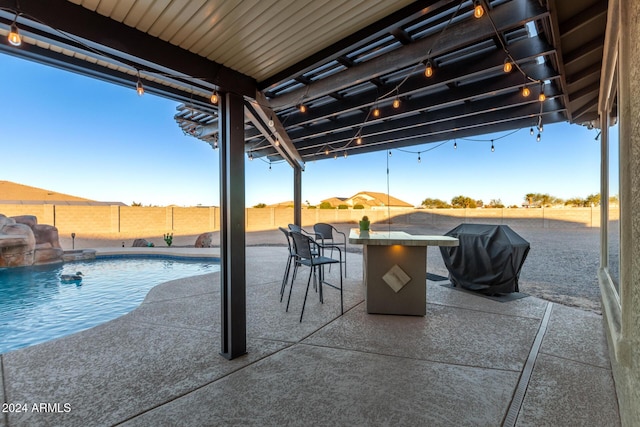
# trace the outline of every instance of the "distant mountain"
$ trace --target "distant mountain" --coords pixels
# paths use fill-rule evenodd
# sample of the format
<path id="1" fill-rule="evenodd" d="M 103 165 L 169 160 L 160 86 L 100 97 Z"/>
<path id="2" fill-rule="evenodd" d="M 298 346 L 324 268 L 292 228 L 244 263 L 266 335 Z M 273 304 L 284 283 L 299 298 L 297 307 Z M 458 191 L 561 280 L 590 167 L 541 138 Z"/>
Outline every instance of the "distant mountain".
<path id="1" fill-rule="evenodd" d="M 8 181 L 4 181 L 0 180 L 0 204 L 45 204 L 90 205 L 125 205 L 120 202 L 100 202 L 85 198 L 75 196 L 35 187 L 29 186 Z"/>

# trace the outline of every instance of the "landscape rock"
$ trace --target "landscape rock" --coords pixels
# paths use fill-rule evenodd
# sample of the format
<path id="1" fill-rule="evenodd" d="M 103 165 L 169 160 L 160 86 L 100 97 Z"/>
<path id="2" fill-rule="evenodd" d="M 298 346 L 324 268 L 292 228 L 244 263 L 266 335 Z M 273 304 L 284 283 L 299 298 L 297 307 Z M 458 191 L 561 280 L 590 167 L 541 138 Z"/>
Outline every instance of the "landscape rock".
<path id="1" fill-rule="evenodd" d="M 132 245 L 132 247 L 153 247 L 154 245 L 153 243 L 148 241 L 145 239 L 135 239 Z"/>
<path id="2" fill-rule="evenodd" d="M 215 242 L 214 237 L 214 233 L 212 232 L 207 232 L 199 235 L 196 240 L 194 247 L 197 248 L 210 248 L 215 246 L 214 243 Z"/>

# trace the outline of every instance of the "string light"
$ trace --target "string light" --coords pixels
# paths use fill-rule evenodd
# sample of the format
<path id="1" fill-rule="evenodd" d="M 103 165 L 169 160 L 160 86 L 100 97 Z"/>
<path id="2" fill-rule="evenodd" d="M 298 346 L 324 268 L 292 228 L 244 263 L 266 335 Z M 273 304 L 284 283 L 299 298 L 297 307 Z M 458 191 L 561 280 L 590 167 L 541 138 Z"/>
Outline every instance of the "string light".
<path id="1" fill-rule="evenodd" d="M 378 106 L 376 106 L 373 111 L 372 113 L 374 117 L 379 117 L 380 115 L 380 110 L 376 107 Z"/>
<path id="2" fill-rule="evenodd" d="M 275 141 L 275 145 L 276 147 L 280 146 L 280 142 L 278 138 L 276 138 Z"/>
<path id="3" fill-rule="evenodd" d="M 492 138 L 491 143 L 491 152 L 494 152 L 495 150 L 494 144 L 494 140 Z"/>
<path id="4" fill-rule="evenodd" d="M 512 72 L 513 66 L 510 60 L 509 61 L 509 57 L 508 57 L 504 59 L 503 71 L 506 73 Z"/>
<path id="5" fill-rule="evenodd" d="M 474 3 L 474 17 L 478 19 L 482 17 L 484 15 L 484 11 L 485 12 L 480 0 L 475 0 Z"/>
<path id="6" fill-rule="evenodd" d="M 217 104 L 219 101 L 219 97 L 218 93 L 214 90 L 211 95 L 210 100 L 212 104 Z"/>
<path id="7" fill-rule="evenodd" d="M 430 60 L 427 60 L 426 65 L 425 71 L 424 73 L 426 77 L 432 77 L 433 75 L 433 68 Z"/>
<path id="8" fill-rule="evenodd" d="M 141 79 L 140 75 L 140 71 L 138 69 L 138 79 L 136 85 L 136 91 L 139 96 L 142 96 L 144 93 L 144 88 Z"/>
<path id="9" fill-rule="evenodd" d="M 541 83 L 540 88 L 540 93 L 538 99 L 540 102 L 544 102 L 546 100 L 546 96 L 544 92 L 544 83 Z"/>
<path id="10" fill-rule="evenodd" d="M 537 142 L 540 142 L 541 138 L 541 134 L 539 133 L 538 132 L 536 139 Z"/>
<path id="11" fill-rule="evenodd" d="M 531 127 L 529 132 L 532 137 L 534 135 L 534 131 L 532 127 Z"/>
<path id="12" fill-rule="evenodd" d="M 397 95 L 396 98 L 394 100 L 392 105 L 394 109 L 396 109 L 400 107 L 400 101 Z"/>
<path id="13" fill-rule="evenodd" d="M 418 160 L 417 158 L 419 164 L 420 162 L 421 164 L 421 157 L 419 152 L 418 154 Z"/>
<path id="14" fill-rule="evenodd" d="M 329 150 L 327 147 L 325 150 L 325 155 L 329 155 Z"/>
<path id="15" fill-rule="evenodd" d="M 457 143 L 458 142 L 454 141 L 454 144 L 453 147 L 455 151 L 457 148 Z"/>
<path id="16" fill-rule="evenodd" d="M 531 92 L 530 93 L 530 89 L 525 85 L 522 90 L 522 96 L 525 97 L 529 97 Z"/>
<path id="17" fill-rule="evenodd" d="M 356 144 L 358 145 L 362 144 L 362 138 L 363 137 L 359 136 L 356 139 Z"/>
<path id="18" fill-rule="evenodd" d="M 16 16 L 13 21 L 13 22 L 10 27 L 10 31 L 8 35 L 8 42 L 12 45 L 17 47 L 21 45 L 22 42 L 20 34 L 17 26 L 16 21 L 18 17 L 17 13 Z"/>
<path id="19" fill-rule="evenodd" d="M 305 113 L 307 112 L 307 108 L 306 105 L 301 103 L 298 108 L 301 113 Z"/>
<path id="20" fill-rule="evenodd" d="M 250 153 L 248 155 L 249 160 L 252 161 L 253 161 L 253 155 L 254 154 Z"/>
<path id="21" fill-rule="evenodd" d="M 348 155 L 346 149 L 344 152 L 344 158 L 347 158 Z"/>
<path id="22" fill-rule="evenodd" d="M 388 152 L 389 157 L 392 157 L 392 152 L 390 149 Z"/>
<path id="23" fill-rule="evenodd" d="M 271 116 L 268 122 L 268 126 L 272 128 L 273 128 L 275 123 L 274 124 L 273 116 Z"/>

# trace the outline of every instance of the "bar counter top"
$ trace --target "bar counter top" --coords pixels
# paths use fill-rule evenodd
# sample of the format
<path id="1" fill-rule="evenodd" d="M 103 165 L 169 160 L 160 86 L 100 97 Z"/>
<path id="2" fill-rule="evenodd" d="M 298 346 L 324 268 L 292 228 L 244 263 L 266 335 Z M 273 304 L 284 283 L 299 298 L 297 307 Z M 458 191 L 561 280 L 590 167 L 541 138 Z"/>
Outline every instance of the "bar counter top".
<path id="1" fill-rule="evenodd" d="M 356 244 L 384 246 L 396 245 L 411 246 L 459 246 L 459 240 L 453 237 L 438 235 L 412 235 L 402 231 L 375 231 L 363 232 L 356 228 L 350 229 L 349 243 Z"/>

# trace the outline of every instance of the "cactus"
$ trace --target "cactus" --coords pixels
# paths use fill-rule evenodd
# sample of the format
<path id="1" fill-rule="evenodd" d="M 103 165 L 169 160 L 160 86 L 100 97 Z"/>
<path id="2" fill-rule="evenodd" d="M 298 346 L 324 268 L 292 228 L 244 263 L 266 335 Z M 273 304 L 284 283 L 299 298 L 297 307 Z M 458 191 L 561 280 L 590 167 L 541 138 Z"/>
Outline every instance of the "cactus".
<path id="1" fill-rule="evenodd" d="M 172 245 L 173 237 L 173 233 L 167 233 L 165 234 L 164 235 L 164 240 L 169 247 Z"/>

